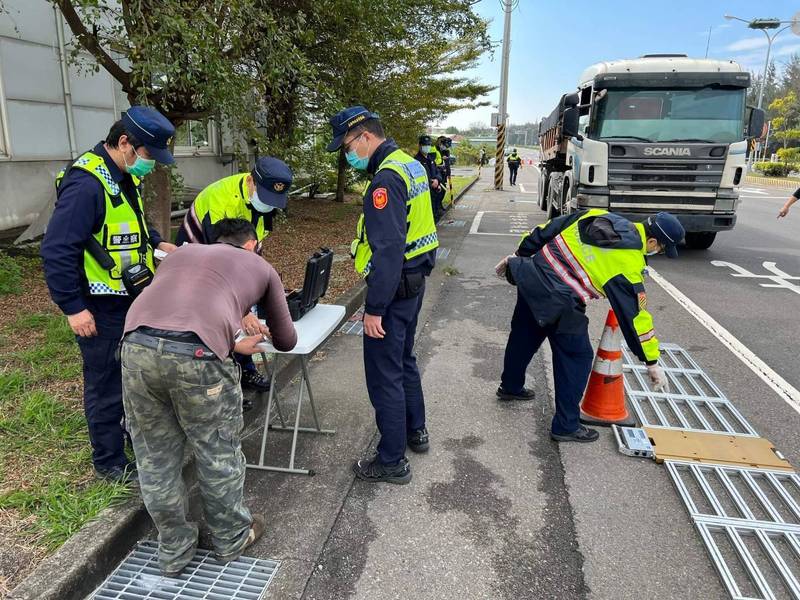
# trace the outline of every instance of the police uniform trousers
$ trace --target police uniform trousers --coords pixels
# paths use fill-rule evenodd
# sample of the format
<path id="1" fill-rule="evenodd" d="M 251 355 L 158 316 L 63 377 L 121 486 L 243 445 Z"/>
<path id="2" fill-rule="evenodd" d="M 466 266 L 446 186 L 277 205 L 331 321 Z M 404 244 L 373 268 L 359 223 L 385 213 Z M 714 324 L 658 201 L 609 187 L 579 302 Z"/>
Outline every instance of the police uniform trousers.
<path id="1" fill-rule="evenodd" d="M 412 432 L 425 427 L 425 409 L 421 380 L 414 351 L 414 343 L 418 317 L 424 294 L 424 285 L 417 296 L 405 299 L 395 298 L 388 306 L 382 320 L 385 337 L 381 339 L 364 336 L 363 340 L 366 381 L 370 399 L 375 411 L 376 423 L 381 436 L 377 449 L 380 461 L 387 465 L 396 465 L 405 455 L 407 436 Z"/>
<path id="2" fill-rule="evenodd" d="M 511 323 L 511 329 L 505 352 L 503 373 L 500 384 L 507 393 L 519 393 L 524 386 L 526 370 L 534 355 L 545 339 L 549 339 L 553 360 L 553 371 L 555 390 L 555 412 L 551 426 L 552 433 L 559 435 L 571 434 L 579 428 L 580 409 L 579 405 L 591 371 L 593 360 L 593 352 L 588 333 L 588 325 L 583 327 L 583 331 L 568 333 L 558 332 L 558 322 L 544 326 L 539 325 L 524 298 L 518 293 L 517 301 Z"/>
<path id="3" fill-rule="evenodd" d="M 510 184 L 513 185 L 516 183 L 517 175 L 519 167 L 517 166 L 509 166 L 509 174 Z"/>
<path id="4" fill-rule="evenodd" d="M 125 339 L 121 352 L 123 393 L 127 422 L 136 455 L 141 493 L 145 504 L 159 532 L 159 566 L 166 571 L 176 571 L 187 565 L 194 555 L 198 540 L 198 529 L 195 523 L 187 521 L 188 498 L 182 475 L 184 449 L 187 445 L 194 455 L 199 487 L 206 521 L 211 532 L 214 549 L 220 556 L 238 552 L 246 543 L 252 521 L 251 512 L 242 504 L 245 475 L 245 458 L 241 449 L 240 433 L 243 427 L 242 404 L 239 369 L 233 360 L 205 360 L 172 353 L 160 348 L 149 348 Z"/>
<path id="5" fill-rule="evenodd" d="M 84 387 L 84 409 L 92 451 L 92 460 L 95 468 L 102 473 L 116 467 L 123 467 L 129 462 L 124 451 L 125 434 L 123 426 L 124 412 L 123 408 L 120 365 L 117 355 L 118 344 L 122 336 L 127 305 L 118 312 L 104 312 L 99 310 L 91 303 L 88 308 L 93 314 L 98 335 L 91 337 L 75 336 L 82 356 Z"/>

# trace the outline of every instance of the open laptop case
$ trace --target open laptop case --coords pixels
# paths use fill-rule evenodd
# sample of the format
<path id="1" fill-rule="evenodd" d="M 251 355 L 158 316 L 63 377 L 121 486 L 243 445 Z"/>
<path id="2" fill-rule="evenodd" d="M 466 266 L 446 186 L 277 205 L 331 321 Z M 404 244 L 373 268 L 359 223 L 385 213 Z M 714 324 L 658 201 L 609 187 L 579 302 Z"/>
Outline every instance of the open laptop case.
<path id="1" fill-rule="evenodd" d="M 320 298 L 324 296 L 329 284 L 334 252 L 327 248 L 322 248 L 307 260 L 303 287 L 299 290 L 294 290 L 287 295 L 287 301 L 292 319 L 296 321 L 316 306 Z"/>

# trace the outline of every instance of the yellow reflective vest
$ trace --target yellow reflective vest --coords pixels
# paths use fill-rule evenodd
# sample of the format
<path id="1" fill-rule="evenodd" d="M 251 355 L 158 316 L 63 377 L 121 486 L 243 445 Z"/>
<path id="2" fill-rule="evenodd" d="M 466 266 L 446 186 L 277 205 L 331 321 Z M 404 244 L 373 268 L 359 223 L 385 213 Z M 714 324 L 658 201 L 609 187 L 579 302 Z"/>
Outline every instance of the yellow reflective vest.
<path id="1" fill-rule="evenodd" d="M 194 217 L 200 229 L 204 229 L 203 224 L 207 219 L 210 226 L 223 219 L 230 218 L 244 219 L 254 224 L 258 241 L 268 236 L 272 228 L 272 212 L 265 214 L 254 209 L 249 201 L 249 195 L 246 180 L 250 173 L 240 173 L 219 180 L 209 185 L 200 192 L 194 201 L 186 218 L 187 220 Z M 203 240 L 208 243 L 214 240 Z"/>
<path id="2" fill-rule="evenodd" d="M 132 175 L 133 182 L 137 189 L 136 198 L 127 199 L 120 187 L 113 179 L 102 157 L 90 151 L 85 153 L 72 163 L 71 168 L 79 168 L 95 176 L 103 186 L 105 201 L 105 211 L 104 220 L 99 232 L 91 234 L 113 260 L 114 266 L 110 269 L 103 268 L 94 256 L 85 248 L 83 255 L 83 267 L 88 283 L 90 295 L 128 295 L 121 279 L 121 271 L 132 264 L 142 263 L 154 271 L 153 250 L 149 243 L 147 225 L 145 219 L 141 195 L 138 190 L 140 180 Z M 56 187 L 58 188 L 66 173 L 66 168 L 56 175 Z"/>
<path id="3" fill-rule="evenodd" d="M 423 166 L 404 151 L 397 149 L 388 155 L 382 162 L 376 172 L 387 168 L 397 173 L 403 180 L 408 191 L 407 209 L 408 213 L 405 260 L 414 258 L 432 250 L 439 246 L 435 222 L 433 217 L 427 172 Z M 369 244 L 363 213 L 358 221 L 356 236 L 351 245 L 351 254 L 355 261 L 355 270 L 365 278 L 372 268 L 371 262 L 372 250 Z"/>

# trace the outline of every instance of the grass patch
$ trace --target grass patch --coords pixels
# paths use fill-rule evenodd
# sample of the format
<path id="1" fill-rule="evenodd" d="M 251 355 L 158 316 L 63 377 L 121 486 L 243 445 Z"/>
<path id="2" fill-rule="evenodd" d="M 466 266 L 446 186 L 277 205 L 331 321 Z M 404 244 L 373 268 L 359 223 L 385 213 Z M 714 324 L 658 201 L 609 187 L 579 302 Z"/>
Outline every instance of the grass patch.
<path id="1" fill-rule="evenodd" d="M 453 192 L 453 198 L 457 197 L 461 190 L 465 188 L 470 183 L 477 178 L 477 175 L 456 175 L 452 176 Z"/>
<path id="2" fill-rule="evenodd" d="M 96 481 L 92 471 L 90 442 L 82 406 L 80 352 L 65 317 L 40 300 L 44 291 L 39 259 L 17 257 L 12 260 L 17 266 L 19 298 L 9 296 L 4 299 L 5 316 L 0 332 L 0 470 L 0 511 L 13 511 L 19 518 L 17 527 L 2 534 L 13 536 L 14 543 L 51 552 L 104 509 L 129 497 L 131 493 L 127 486 Z M 21 563 L 19 567 L 28 570 L 31 565 Z"/>
<path id="3" fill-rule="evenodd" d="M 23 260 L 13 258 L 0 251 L 0 295 L 17 294 L 21 293 L 23 280 Z"/>
<path id="4" fill-rule="evenodd" d="M 443 268 L 443 273 L 447 276 L 455 276 L 460 274 L 460 271 L 456 268 L 450 265 L 448 265 Z"/>

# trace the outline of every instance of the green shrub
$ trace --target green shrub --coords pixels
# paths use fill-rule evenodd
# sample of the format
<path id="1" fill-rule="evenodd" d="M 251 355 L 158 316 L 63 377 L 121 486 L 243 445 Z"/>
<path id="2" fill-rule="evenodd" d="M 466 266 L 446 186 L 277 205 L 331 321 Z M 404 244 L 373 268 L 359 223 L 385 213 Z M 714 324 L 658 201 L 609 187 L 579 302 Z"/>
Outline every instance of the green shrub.
<path id="1" fill-rule="evenodd" d="M 23 270 L 18 261 L 4 253 L 0 252 L 0 296 L 10 294 L 17 294 L 21 292 L 23 275 Z"/>
<path id="2" fill-rule="evenodd" d="M 781 148 L 777 150 L 777 155 L 780 161 L 787 163 L 794 163 L 796 164 L 800 163 L 800 147 L 795 148 Z"/>
<path id="3" fill-rule="evenodd" d="M 755 168 L 766 176 L 775 177 L 785 177 L 789 175 L 789 173 L 798 169 L 798 165 L 792 163 L 776 162 L 759 162 L 755 164 Z"/>

